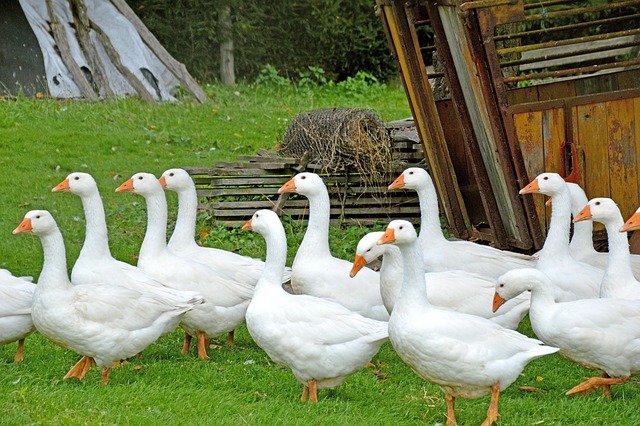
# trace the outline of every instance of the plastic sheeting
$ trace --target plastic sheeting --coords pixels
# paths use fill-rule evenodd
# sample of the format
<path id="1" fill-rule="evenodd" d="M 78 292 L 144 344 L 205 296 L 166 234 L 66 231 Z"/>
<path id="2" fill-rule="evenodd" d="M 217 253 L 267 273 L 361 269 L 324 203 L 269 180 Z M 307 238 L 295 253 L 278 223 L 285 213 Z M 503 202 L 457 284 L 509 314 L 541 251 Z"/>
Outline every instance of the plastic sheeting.
<path id="1" fill-rule="evenodd" d="M 84 0 L 89 18 L 105 33 L 119 55 L 121 63 L 132 72 L 144 85 L 156 100 L 175 100 L 173 94 L 179 82 L 143 41 L 132 24 L 107 0 Z M 44 59 L 49 96 L 61 98 L 81 98 L 81 92 L 55 48 L 56 43 L 51 34 L 48 11 L 45 2 L 41 0 L 20 0 L 20 4 L 38 41 Z M 53 0 L 54 11 L 58 19 L 65 29 L 72 55 L 79 66 L 91 70 L 72 28 L 73 17 L 67 0 Z M 111 88 L 117 96 L 135 96 L 136 92 L 111 61 L 96 34 L 92 29 L 90 36 L 102 61 L 105 65 L 107 78 Z M 156 84 L 151 84 L 150 79 Z"/>

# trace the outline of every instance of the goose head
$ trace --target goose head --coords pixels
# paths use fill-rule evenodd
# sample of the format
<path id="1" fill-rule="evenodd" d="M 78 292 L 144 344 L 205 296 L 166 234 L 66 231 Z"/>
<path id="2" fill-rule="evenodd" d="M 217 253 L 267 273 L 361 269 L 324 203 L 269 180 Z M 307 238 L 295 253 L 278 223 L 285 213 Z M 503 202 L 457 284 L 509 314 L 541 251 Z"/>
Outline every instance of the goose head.
<path id="1" fill-rule="evenodd" d="M 498 308 L 507 301 L 517 296 L 525 291 L 530 291 L 533 287 L 549 286 L 550 282 L 547 276 L 542 272 L 534 268 L 520 268 L 511 270 L 502 275 L 497 279 L 493 301 L 493 312 L 496 312 Z"/>
<path id="2" fill-rule="evenodd" d="M 541 193 L 552 197 L 557 194 L 558 194 L 567 189 L 567 185 L 563 178 L 558 173 L 547 172 L 539 175 L 530 183 L 519 191 L 520 194 Z"/>
<path id="3" fill-rule="evenodd" d="M 594 198 L 588 202 L 586 206 L 578 213 L 574 219 L 574 222 L 578 222 L 592 219 L 598 222 L 604 223 L 609 221 L 614 220 L 620 216 L 620 212 L 615 202 L 609 198 Z"/>
<path id="4" fill-rule="evenodd" d="M 310 172 L 304 172 L 296 175 L 282 186 L 278 191 L 278 193 L 293 192 L 300 194 L 307 197 L 326 192 L 326 187 L 321 177 L 314 173 Z"/>
<path id="5" fill-rule="evenodd" d="M 32 233 L 39 236 L 49 235 L 57 230 L 57 225 L 51 213 L 45 210 L 32 210 L 27 213 L 19 225 L 13 230 L 12 234 L 25 233 Z"/>
<path id="6" fill-rule="evenodd" d="M 186 170 L 179 168 L 173 168 L 165 171 L 160 178 L 159 181 L 162 187 L 166 189 L 178 192 L 181 190 L 187 189 L 193 186 L 193 182 L 190 176 Z"/>
<path id="7" fill-rule="evenodd" d="M 384 254 L 385 250 L 384 246 L 376 244 L 385 232 L 379 231 L 375 232 L 371 232 L 362 237 L 357 246 L 355 259 L 349 275 L 352 278 L 367 264 L 378 258 L 380 256 Z"/>
<path id="8" fill-rule="evenodd" d="M 415 190 L 421 187 L 425 187 L 427 185 L 433 185 L 431 177 L 426 170 L 416 167 L 411 167 L 403 171 L 402 174 L 391 183 L 388 188 L 389 190 L 398 189 L 410 189 Z"/>
<path id="9" fill-rule="evenodd" d="M 242 229 L 256 232 L 263 236 L 268 235 L 272 229 L 277 226 L 281 226 L 279 217 L 276 213 L 271 210 L 263 209 L 264 210 L 259 210 L 254 213 L 251 219 L 242 226 Z"/>
<path id="10" fill-rule="evenodd" d="M 384 244 L 407 245 L 417 241 L 417 234 L 414 227 L 409 221 L 403 220 L 394 220 L 389 223 L 386 230 L 380 239 L 379 239 L 377 244 Z"/>
<path id="11" fill-rule="evenodd" d="M 75 172 L 68 175 L 65 179 L 52 189 L 52 192 L 70 192 L 79 196 L 88 195 L 95 191 L 97 189 L 97 185 L 94 179 L 90 174 L 81 172 Z"/>
<path id="12" fill-rule="evenodd" d="M 132 192 L 145 197 L 162 191 L 162 187 L 158 179 L 153 174 L 147 173 L 135 173 L 130 179 L 126 181 L 117 188 L 115 192 Z"/>
<path id="13" fill-rule="evenodd" d="M 636 229 L 640 229 L 640 207 L 636 211 L 624 224 L 620 229 L 620 233 L 621 232 L 635 231 Z"/>

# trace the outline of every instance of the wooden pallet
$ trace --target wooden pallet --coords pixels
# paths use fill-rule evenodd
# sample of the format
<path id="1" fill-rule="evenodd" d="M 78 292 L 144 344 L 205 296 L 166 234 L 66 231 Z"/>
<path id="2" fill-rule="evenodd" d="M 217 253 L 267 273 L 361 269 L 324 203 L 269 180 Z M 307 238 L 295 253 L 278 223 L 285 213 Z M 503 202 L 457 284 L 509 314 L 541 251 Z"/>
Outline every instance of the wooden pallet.
<path id="1" fill-rule="evenodd" d="M 321 175 L 329 191 L 331 204 L 331 223 L 370 225 L 387 222 L 396 218 L 401 218 L 416 221 L 420 214 L 417 197 L 414 191 L 387 191 L 387 187 L 405 168 L 423 162 L 422 147 L 413 132 L 397 134 L 393 139 L 393 156 L 397 167 L 383 182 L 374 186 L 366 184 L 366 180 L 358 173 L 347 171 L 326 173 L 320 164 L 307 163 L 307 158 L 283 158 L 267 151 L 261 151 L 255 156 L 238 156 L 236 162 L 218 162 L 212 167 L 184 167 L 194 179 L 201 202 L 198 208 L 211 212 L 217 223 L 227 226 L 235 226 L 247 222 L 257 209 L 272 209 L 283 215 L 291 216 L 293 220 L 305 220 L 308 214 L 308 203 L 306 198 L 295 194 L 278 194 L 278 189 L 294 175 L 302 171 L 311 171 Z"/>

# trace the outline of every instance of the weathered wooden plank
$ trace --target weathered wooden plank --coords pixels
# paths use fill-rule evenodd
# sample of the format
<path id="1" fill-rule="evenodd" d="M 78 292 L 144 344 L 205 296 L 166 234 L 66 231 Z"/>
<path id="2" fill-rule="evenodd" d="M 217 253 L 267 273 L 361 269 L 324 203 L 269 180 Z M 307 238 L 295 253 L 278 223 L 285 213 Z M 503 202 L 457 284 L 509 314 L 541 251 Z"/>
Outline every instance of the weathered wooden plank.
<path id="1" fill-rule="evenodd" d="M 614 101 L 606 102 L 608 138 L 609 142 L 609 158 L 610 196 L 619 206 L 623 215 L 630 216 L 638 204 L 638 180 L 636 158 L 636 150 L 634 134 L 634 99 L 621 99 Z"/>
<path id="2" fill-rule="evenodd" d="M 640 97 L 633 98 L 634 118 L 634 132 L 635 138 L 636 156 L 636 160 L 640 159 Z M 640 162 L 636 161 L 636 175 L 640 178 Z M 636 239 L 640 240 L 640 232 L 633 232 L 639 235 Z M 625 221 L 629 218 L 630 214 L 624 217 Z M 635 206 L 636 210 L 639 206 Z M 640 199 L 638 203 L 640 205 Z M 640 186 L 640 182 L 638 185 Z"/>
<path id="3" fill-rule="evenodd" d="M 564 109 L 557 108 L 543 111 L 542 118 L 542 132 L 544 156 L 544 163 L 542 172 L 549 172 L 562 173 L 564 165 L 564 152 L 563 144 L 566 143 Z M 541 208 L 545 208 L 545 216 L 546 224 L 545 229 L 548 229 L 550 220 L 552 207 L 546 205 L 546 199 L 538 202 L 545 202 Z"/>
<path id="4" fill-rule="evenodd" d="M 254 162 L 258 163 L 265 162 L 273 162 L 274 160 L 288 164 L 295 165 L 299 164 L 300 160 L 299 158 L 287 157 L 280 157 L 275 154 L 271 156 L 253 155 L 240 155 L 236 157 L 237 160 L 242 161 Z"/>
<path id="5" fill-rule="evenodd" d="M 544 149 L 541 129 L 542 123 L 542 112 L 532 112 L 516 114 L 513 117 L 515 130 L 521 149 L 526 169 L 530 180 L 531 180 L 540 173 L 544 171 Z M 534 201 L 536 210 L 540 223 L 541 229 L 546 230 L 546 214 L 543 197 L 535 196 Z"/>
<path id="6" fill-rule="evenodd" d="M 368 216 L 381 215 L 411 215 L 409 214 L 419 215 L 419 209 L 407 207 L 399 207 L 392 210 L 380 208 L 357 209 L 349 208 L 330 208 L 330 215 L 334 217 L 343 214 L 347 216 L 364 215 Z M 244 217 L 250 217 L 256 210 L 263 209 L 268 209 L 273 206 L 263 202 L 253 207 L 231 209 L 220 209 L 207 205 L 208 211 L 213 211 L 214 216 L 219 218 L 239 216 Z M 309 214 L 309 208 L 298 208 L 285 206 L 282 214 L 294 217 L 305 216 Z"/>
<path id="7" fill-rule="evenodd" d="M 609 183 L 609 163 L 607 127 L 606 109 L 604 103 L 595 103 L 585 105 L 577 106 L 577 118 L 578 124 L 577 141 L 583 147 L 585 154 L 585 167 L 587 172 L 585 178 L 585 188 L 589 197 L 610 196 Z"/>
<path id="8" fill-rule="evenodd" d="M 564 110 L 559 108 L 557 109 L 545 110 L 542 115 L 542 128 L 544 158 L 543 172 L 551 172 L 562 173 L 564 165 L 564 154 L 562 146 L 566 143 Z"/>
<path id="9" fill-rule="evenodd" d="M 277 169 L 288 170 L 291 164 L 296 164 L 294 163 L 288 163 L 271 159 L 270 161 L 250 162 L 217 162 L 215 169 L 219 170 L 234 169 L 234 170 L 240 168 L 245 169 L 249 169 L 272 170 Z"/>

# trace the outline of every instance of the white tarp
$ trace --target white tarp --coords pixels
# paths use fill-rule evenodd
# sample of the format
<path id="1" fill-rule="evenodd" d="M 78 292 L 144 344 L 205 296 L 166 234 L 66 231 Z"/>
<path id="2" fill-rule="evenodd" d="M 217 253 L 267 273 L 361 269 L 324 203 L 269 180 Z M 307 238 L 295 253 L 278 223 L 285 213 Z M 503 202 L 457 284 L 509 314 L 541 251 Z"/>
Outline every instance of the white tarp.
<path id="1" fill-rule="evenodd" d="M 120 57 L 121 63 L 134 74 L 157 100 L 176 100 L 172 95 L 179 82 L 142 40 L 132 24 L 122 15 L 109 0 L 85 0 L 88 16 L 108 37 Z M 81 97 L 81 93 L 55 48 L 55 41 L 50 33 L 49 19 L 46 3 L 41 0 L 19 0 L 22 8 L 38 40 L 44 59 L 48 89 L 52 97 L 69 98 Z M 90 69 L 78 42 L 71 24 L 73 20 L 70 8 L 67 0 L 53 0 L 55 14 L 65 29 L 73 57 L 79 66 Z M 95 31 L 91 31 L 91 38 L 101 59 L 105 65 L 107 76 L 111 89 L 119 96 L 136 95 L 135 91 L 111 62 Z M 154 76 L 160 96 L 158 97 L 156 88 L 144 77 L 143 69 L 147 70 Z"/>

